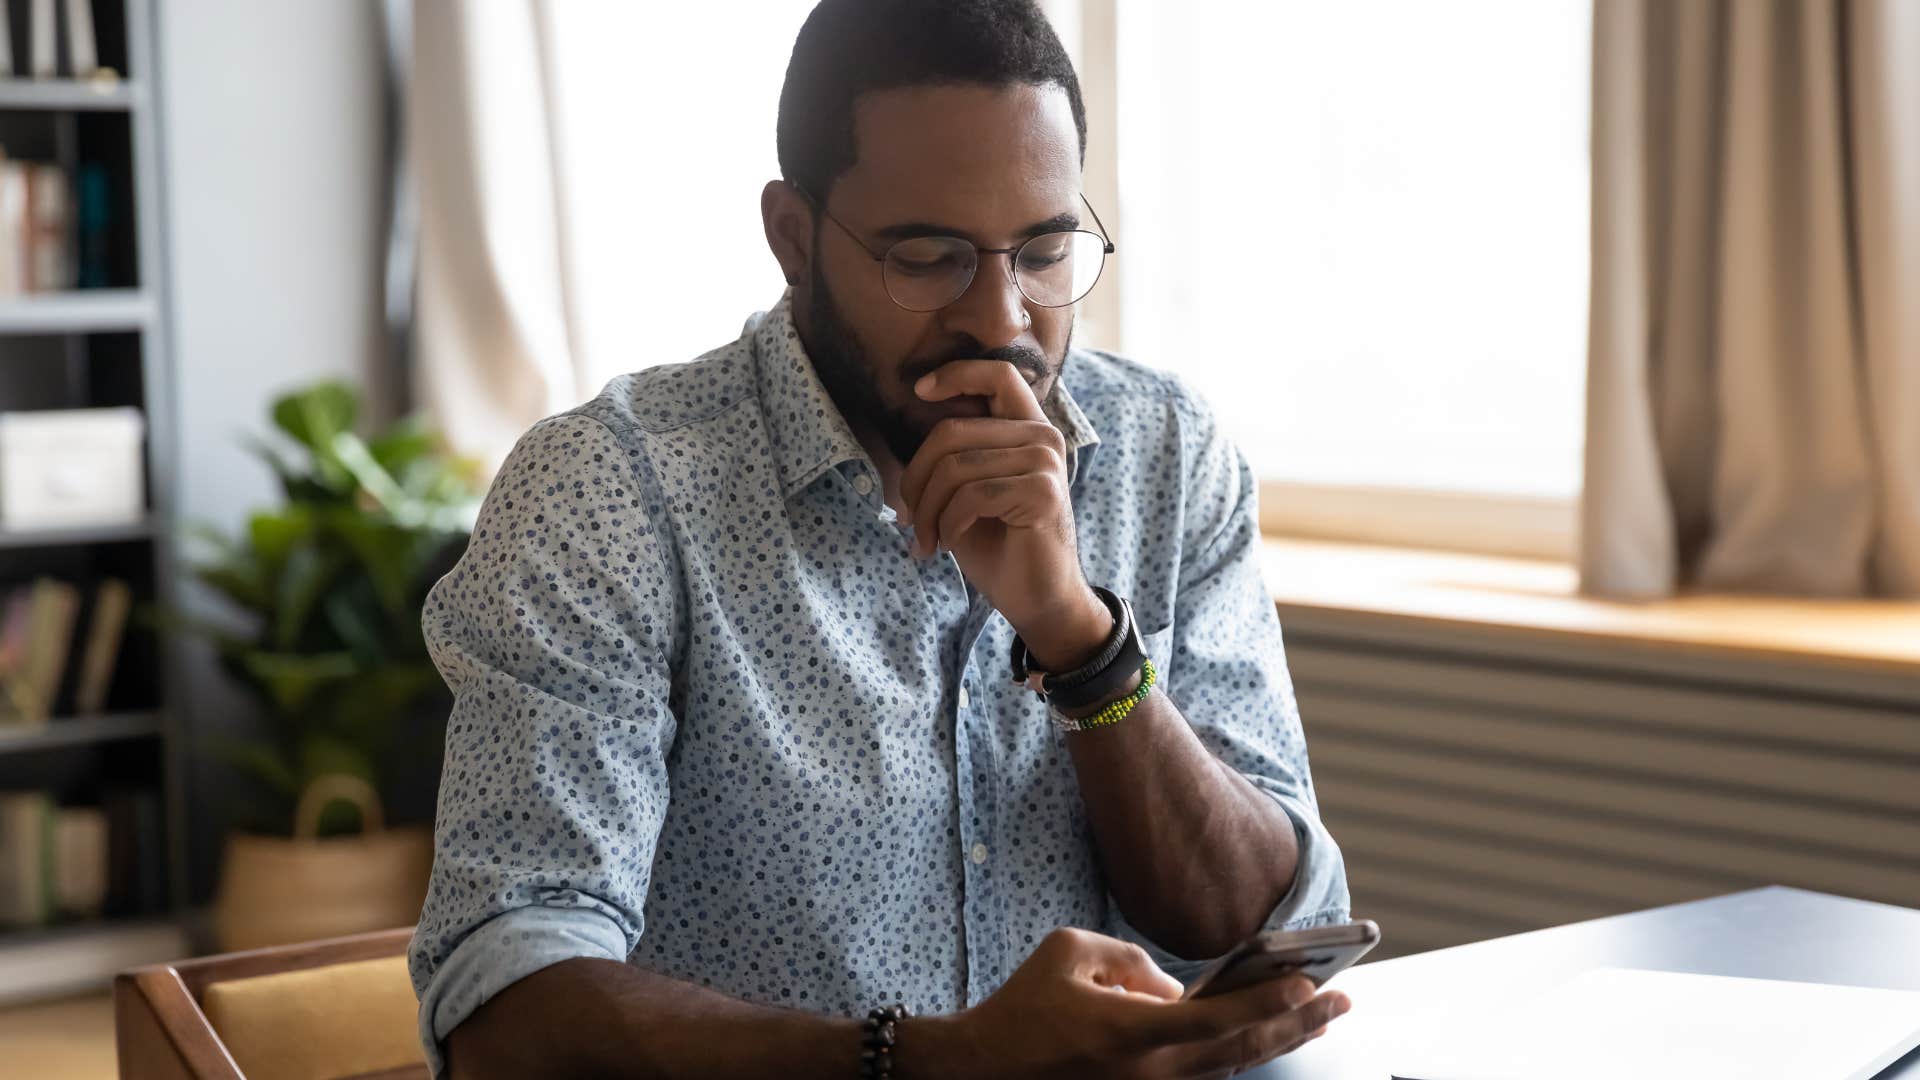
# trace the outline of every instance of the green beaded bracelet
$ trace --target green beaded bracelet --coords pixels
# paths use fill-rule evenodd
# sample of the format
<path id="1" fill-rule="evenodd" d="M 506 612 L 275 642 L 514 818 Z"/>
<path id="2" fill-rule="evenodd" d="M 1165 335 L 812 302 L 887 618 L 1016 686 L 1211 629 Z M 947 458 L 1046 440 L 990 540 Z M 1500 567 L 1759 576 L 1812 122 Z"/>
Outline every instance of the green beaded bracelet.
<path id="1" fill-rule="evenodd" d="M 1140 683 L 1129 695 L 1108 704 L 1095 714 L 1082 718 L 1067 717 L 1056 709 L 1051 711 L 1055 728 L 1063 732 L 1080 732 L 1115 725 L 1129 715 L 1133 708 L 1149 694 L 1156 682 L 1157 672 L 1151 658 L 1145 658 L 1142 663 Z"/>

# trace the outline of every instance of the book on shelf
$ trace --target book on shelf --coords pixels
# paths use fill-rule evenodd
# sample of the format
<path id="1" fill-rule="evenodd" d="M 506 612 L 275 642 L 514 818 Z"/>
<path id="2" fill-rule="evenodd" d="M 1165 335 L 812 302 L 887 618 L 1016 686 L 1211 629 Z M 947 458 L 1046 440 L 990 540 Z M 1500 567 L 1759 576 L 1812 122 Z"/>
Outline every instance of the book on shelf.
<path id="1" fill-rule="evenodd" d="M 0 77 L 15 77 L 23 72 L 39 80 L 65 75 L 79 80 L 113 74 L 98 65 L 98 41 L 94 25 L 92 0 L 17 0 L 26 15 L 23 24 L 13 18 L 14 0 L 0 0 Z M 14 30 L 24 31 L 20 39 L 27 50 L 24 56 L 17 55 L 13 46 Z"/>
<path id="2" fill-rule="evenodd" d="M 46 577 L 0 595 L 0 729 L 9 726 L 45 727 L 63 704 L 78 715 L 97 715 L 105 709 L 127 629 L 133 601 L 130 587 L 122 580 L 106 577 L 93 585 L 84 629 L 81 625 L 82 588 Z"/>
<path id="3" fill-rule="evenodd" d="M 22 164 L 5 159 L 4 147 L 0 147 L 0 296 L 12 296 L 28 291 L 25 275 L 28 263 L 24 253 L 28 216 L 27 201 L 28 173 Z"/>
<path id="4" fill-rule="evenodd" d="M 76 281 L 74 190 L 66 171 L 54 163 L 8 160 L 0 148 L 0 264 L 0 296 L 71 289 Z"/>
<path id="5" fill-rule="evenodd" d="M 28 32 L 29 46 L 28 69 L 31 76 L 37 79 L 54 77 L 56 73 L 56 53 L 57 25 L 55 21 L 55 0 L 28 0 Z"/>
<path id="6" fill-rule="evenodd" d="M 43 577 L 32 585 L 29 634 L 24 663 L 18 677 L 5 680 L 14 704 L 26 721 L 37 726 L 46 724 L 52 714 L 71 648 L 74 627 L 79 605 L 79 592 L 73 585 Z"/>
<path id="7" fill-rule="evenodd" d="M 27 208 L 27 228 L 23 243 L 24 256 L 28 263 L 27 284 L 33 291 L 50 291 L 70 288 L 73 283 L 71 234 L 72 230 L 72 195 L 66 172 L 56 164 L 37 163 L 28 165 Z"/>
<path id="8" fill-rule="evenodd" d="M 107 894 L 105 914 L 126 916 L 156 913 L 167 909 L 164 817 L 158 790 L 148 786 L 111 787 L 104 792 L 102 804 L 107 820 Z"/>
<path id="9" fill-rule="evenodd" d="M 109 578 L 101 581 L 96 589 L 73 696 L 74 714 L 85 716 L 102 713 L 106 705 L 113 675 L 132 608 L 132 591 L 125 581 Z"/>
<path id="10" fill-rule="evenodd" d="M 98 918 L 105 909 L 109 884 L 109 866 L 108 819 L 104 810 L 97 806 L 60 807 L 53 812 L 49 861 L 49 899 L 54 913 L 63 918 L 76 919 Z"/>
<path id="11" fill-rule="evenodd" d="M 47 921 L 51 913 L 51 852 L 52 802 L 46 791 L 0 792 L 0 925 L 14 928 L 37 926 Z"/>
<path id="12" fill-rule="evenodd" d="M 77 167 L 75 182 L 75 278 L 73 285 L 77 288 L 103 288 L 110 285 L 110 247 L 115 226 L 108 169 L 98 162 L 81 162 Z"/>
<path id="13" fill-rule="evenodd" d="M 91 0 L 65 0 L 66 24 L 66 39 L 69 75 L 78 79 L 92 78 L 98 72 L 97 47 L 92 17 Z"/>
<path id="14" fill-rule="evenodd" d="M 25 929 L 56 922 L 97 919 L 105 915 L 138 915 L 161 911 L 165 908 L 163 853 L 158 795 L 152 788 L 111 789 L 101 805 L 61 805 L 45 790 L 0 792 L 0 928 Z"/>

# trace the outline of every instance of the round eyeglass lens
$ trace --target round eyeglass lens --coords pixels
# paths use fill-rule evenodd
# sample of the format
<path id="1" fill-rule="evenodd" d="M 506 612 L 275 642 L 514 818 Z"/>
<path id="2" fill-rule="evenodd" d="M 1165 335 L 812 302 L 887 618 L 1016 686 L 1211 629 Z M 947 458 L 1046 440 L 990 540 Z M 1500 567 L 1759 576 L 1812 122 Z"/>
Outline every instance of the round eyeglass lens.
<path id="1" fill-rule="evenodd" d="M 1098 234 L 1081 230 L 1041 234 L 1027 241 L 1015 255 L 1016 280 L 1025 296 L 1034 303 L 1047 307 L 1064 307 L 1080 301 L 1094 286 L 1103 270 L 1105 242 Z"/>
<path id="2" fill-rule="evenodd" d="M 951 237 L 923 237 L 900 241 L 889 248 L 884 261 L 884 281 L 889 294 L 897 305 L 912 311 L 926 312 L 945 307 L 963 295 L 971 283 L 977 265 L 978 251 L 967 241 Z"/>

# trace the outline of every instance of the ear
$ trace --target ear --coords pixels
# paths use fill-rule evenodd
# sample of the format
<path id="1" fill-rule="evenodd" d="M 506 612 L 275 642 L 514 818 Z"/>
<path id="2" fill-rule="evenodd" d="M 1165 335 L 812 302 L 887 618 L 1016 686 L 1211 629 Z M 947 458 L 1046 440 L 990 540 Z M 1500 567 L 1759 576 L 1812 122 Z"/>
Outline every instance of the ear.
<path id="1" fill-rule="evenodd" d="M 811 247 L 815 231 L 811 205 L 792 185 L 783 180 L 772 180 L 762 190 L 761 207 L 766 240 L 789 285 L 799 285 L 805 281 L 811 262 Z"/>

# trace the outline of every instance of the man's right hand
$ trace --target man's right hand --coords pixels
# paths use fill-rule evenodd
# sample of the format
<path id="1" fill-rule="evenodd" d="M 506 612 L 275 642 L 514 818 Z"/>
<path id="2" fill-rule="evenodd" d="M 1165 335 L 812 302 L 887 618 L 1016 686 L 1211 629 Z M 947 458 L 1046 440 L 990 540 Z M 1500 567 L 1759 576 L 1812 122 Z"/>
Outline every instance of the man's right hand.
<path id="1" fill-rule="evenodd" d="M 1290 976 L 1214 997 L 1181 1001 L 1182 985 L 1157 967 L 1141 947 L 1087 931 L 1064 927 L 1049 934 L 1000 990 L 973 1008 L 946 1016 L 901 1021 L 896 1066 L 903 1080 L 943 1077 L 1025 1078 L 1098 1077 L 1108 1080 L 1192 1080 L 1230 1076 L 1293 1050 L 1324 1032 L 1326 1024 L 1350 1008 L 1348 997 L 1336 991 L 1318 994 L 1305 976 Z"/>

